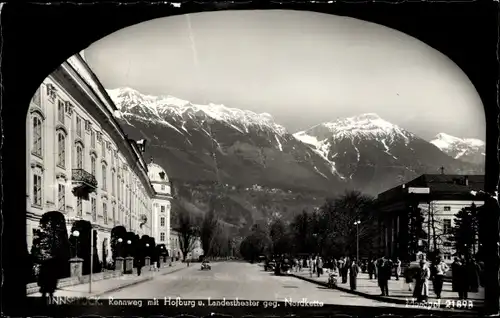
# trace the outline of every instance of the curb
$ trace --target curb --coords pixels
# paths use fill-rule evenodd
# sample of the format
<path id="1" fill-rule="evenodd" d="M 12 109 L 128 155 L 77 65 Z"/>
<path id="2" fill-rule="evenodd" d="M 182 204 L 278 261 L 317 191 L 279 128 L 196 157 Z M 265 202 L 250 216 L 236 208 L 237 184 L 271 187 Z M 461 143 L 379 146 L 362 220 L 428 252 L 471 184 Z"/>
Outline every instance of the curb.
<path id="1" fill-rule="evenodd" d="M 129 283 L 119 286 L 98 294 L 95 294 L 92 296 L 99 297 L 106 294 L 119 291 L 125 288 L 127 288 L 133 286 L 138 285 L 145 282 L 150 281 L 154 279 L 156 275 L 149 277 Z M 172 271 L 160 274 L 157 276 L 163 276 L 177 272 L 186 268 L 188 267 L 182 267 Z"/>
<path id="2" fill-rule="evenodd" d="M 388 298 L 384 296 L 374 295 L 361 292 L 352 290 L 351 289 L 337 286 L 336 285 L 333 289 L 352 294 L 364 297 L 365 298 L 383 302 L 404 305 L 408 305 L 407 301 L 403 299 Z M 312 283 L 323 286 L 328 287 L 328 284 L 325 282 L 320 282 L 310 278 L 297 275 L 293 274 L 288 275 Z M 440 304 L 440 309 L 446 308 L 446 304 L 444 303 Z M 460 310 L 454 309 L 455 312 Z"/>
<path id="3" fill-rule="evenodd" d="M 136 285 L 152 280 L 155 277 L 147 277 L 147 278 L 129 283 L 121 285 L 121 286 L 113 288 L 104 292 L 98 293 L 99 294 L 94 294 L 91 296 L 98 297 L 99 297 L 105 294 L 122 290 L 122 289 Z"/>

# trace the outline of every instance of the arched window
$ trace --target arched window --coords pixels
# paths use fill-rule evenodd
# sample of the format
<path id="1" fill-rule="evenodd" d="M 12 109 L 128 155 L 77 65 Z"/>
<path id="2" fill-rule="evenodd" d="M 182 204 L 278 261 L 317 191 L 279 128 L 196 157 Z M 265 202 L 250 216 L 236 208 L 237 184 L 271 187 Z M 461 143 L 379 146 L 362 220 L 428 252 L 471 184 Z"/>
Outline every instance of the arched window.
<path id="1" fill-rule="evenodd" d="M 43 141 L 42 138 L 42 119 L 38 116 L 33 116 L 32 126 L 33 140 L 33 146 L 32 153 L 37 156 L 41 158 L 43 157 L 42 150 L 42 145 Z"/>
<path id="2" fill-rule="evenodd" d="M 64 132 L 59 131 L 57 134 L 58 142 L 58 157 L 57 166 L 62 167 L 60 168 L 65 168 L 65 161 L 66 153 L 65 155 L 66 145 L 66 137 L 64 133 Z"/>
<path id="3" fill-rule="evenodd" d="M 77 169 L 83 169 L 83 149 L 81 145 L 79 144 L 77 144 L 76 147 L 76 163 Z"/>
<path id="4" fill-rule="evenodd" d="M 93 154 L 91 157 L 91 174 L 95 176 L 96 176 L 96 158 Z"/>
<path id="5" fill-rule="evenodd" d="M 107 171 L 106 166 L 104 163 L 102 166 L 102 187 L 105 191 L 106 190 L 107 184 L 106 185 L 107 181 Z"/>

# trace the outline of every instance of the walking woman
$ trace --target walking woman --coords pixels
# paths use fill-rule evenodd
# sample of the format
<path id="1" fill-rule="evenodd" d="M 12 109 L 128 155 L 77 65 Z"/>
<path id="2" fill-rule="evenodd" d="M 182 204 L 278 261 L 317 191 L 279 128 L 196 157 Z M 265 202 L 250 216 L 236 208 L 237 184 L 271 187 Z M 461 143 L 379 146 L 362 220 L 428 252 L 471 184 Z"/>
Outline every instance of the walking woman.
<path id="1" fill-rule="evenodd" d="M 427 263 L 423 259 L 420 262 L 420 268 L 417 272 L 415 287 L 413 295 L 417 300 L 419 302 L 427 301 L 429 292 L 429 280 L 431 275 L 430 270 Z"/>
<path id="2" fill-rule="evenodd" d="M 351 264 L 350 268 L 349 269 L 349 275 L 350 289 L 352 290 L 356 290 L 357 286 L 357 277 L 359 272 L 359 268 L 355 258 Z"/>
<path id="3" fill-rule="evenodd" d="M 437 299 L 441 299 L 441 295 L 444 277 L 447 272 L 448 272 L 449 268 L 439 255 L 436 259 L 436 263 L 434 265 L 433 286 Z"/>
<path id="4" fill-rule="evenodd" d="M 401 261 L 398 256 L 395 263 L 395 276 L 396 280 L 399 280 L 399 278 L 401 275 Z"/>

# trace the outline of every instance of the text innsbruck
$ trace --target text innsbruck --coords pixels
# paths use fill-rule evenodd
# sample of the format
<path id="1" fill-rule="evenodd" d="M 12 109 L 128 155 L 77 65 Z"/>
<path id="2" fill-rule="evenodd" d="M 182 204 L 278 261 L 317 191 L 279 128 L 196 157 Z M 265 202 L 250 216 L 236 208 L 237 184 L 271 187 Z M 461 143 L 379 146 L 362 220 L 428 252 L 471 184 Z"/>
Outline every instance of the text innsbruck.
<path id="1" fill-rule="evenodd" d="M 99 297 L 70 297 L 56 296 L 48 300 L 50 303 L 56 305 L 73 305 L 96 306 L 131 306 L 138 307 L 155 306 L 178 307 L 187 307 L 191 308 L 200 307 L 249 307 L 276 308 L 281 306 L 290 307 L 323 307 L 323 302 L 310 300 L 306 298 L 297 299 L 285 298 L 283 302 L 271 301 L 241 300 L 237 298 L 231 299 L 221 298 L 223 299 L 214 299 L 210 298 L 204 299 L 183 299 L 180 297 L 170 297 L 147 299 L 117 299 L 110 297 L 103 298 Z"/>

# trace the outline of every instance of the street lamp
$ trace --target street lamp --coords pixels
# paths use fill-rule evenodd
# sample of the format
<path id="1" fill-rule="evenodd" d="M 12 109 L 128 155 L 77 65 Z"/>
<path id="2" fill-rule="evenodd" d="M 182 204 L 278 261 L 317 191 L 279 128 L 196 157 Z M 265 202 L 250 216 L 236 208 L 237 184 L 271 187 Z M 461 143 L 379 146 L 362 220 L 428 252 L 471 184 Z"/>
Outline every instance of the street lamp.
<path id="1" fill-rule="evenodd" d="M 76 230 L 72 232 L 72 236 L 76 237 L 75 238 L 75 258 L 78 258 L 78 254 L 77 256 L 78 250 L 78 238 L 80 234 L 78 230 Z"/>
<path id="2" fill-rule="evenodd" d="M 358 264 L 359 262 L 359 224 L 361 223 L 360 220 L 358 220 L 353 223 L 356 225 L 356 258 Z"/>

